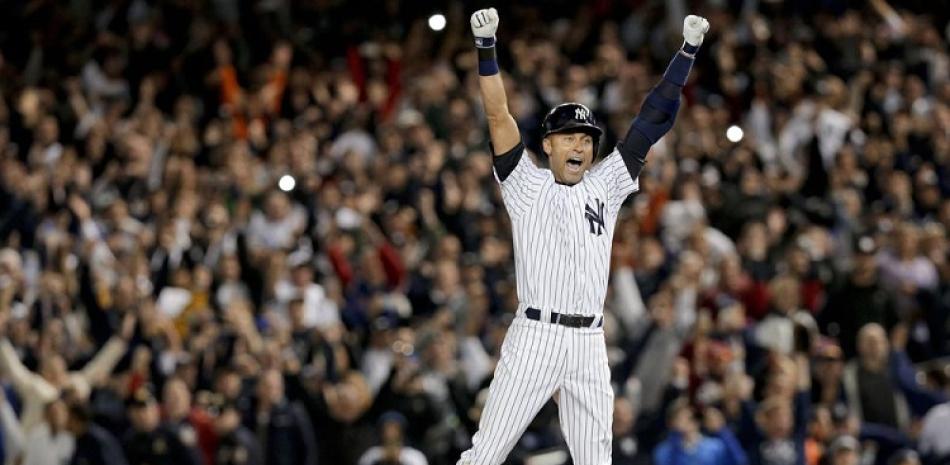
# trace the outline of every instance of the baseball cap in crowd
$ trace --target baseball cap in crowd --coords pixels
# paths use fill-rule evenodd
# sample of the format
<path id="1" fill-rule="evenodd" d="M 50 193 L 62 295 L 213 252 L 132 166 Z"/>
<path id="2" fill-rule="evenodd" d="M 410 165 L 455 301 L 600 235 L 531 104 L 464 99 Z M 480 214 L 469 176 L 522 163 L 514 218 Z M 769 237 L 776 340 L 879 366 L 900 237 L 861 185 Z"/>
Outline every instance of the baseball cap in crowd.
<path id="1" fill-rule="evenodd" d="M 379 418 L 377 423 L 379 428 L 388 423 L 396 423 L 402 427 L 402 429 L 406 427 L 408 422 L 406 417 L 404 415 L 397 411 L 390 410 L 382 414 Z"/>
<path id="2" fill-rule="evenodd" d="M 310 267 L 312 264 L 312 254 L 309 250 L 299 249 L 290 253 L 287 257 L 286 261 L 289 268 L 294 269 L 300 267 Z"/>
<path id="3" fill-rule="evenodd" d="M 850 435 L 842 435 L 833 440 L 829 448 L 830 454 L 835 454 L 844 451 L 852 451 L 856 453 L 860 451 L 860 445 L 854 437 Z"/>

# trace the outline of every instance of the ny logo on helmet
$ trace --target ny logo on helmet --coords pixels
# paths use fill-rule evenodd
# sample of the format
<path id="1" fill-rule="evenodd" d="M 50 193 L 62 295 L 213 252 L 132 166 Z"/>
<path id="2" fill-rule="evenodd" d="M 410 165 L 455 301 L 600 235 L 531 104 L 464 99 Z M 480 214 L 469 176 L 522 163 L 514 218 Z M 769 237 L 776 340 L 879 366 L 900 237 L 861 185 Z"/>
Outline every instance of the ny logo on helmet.
<path id="1" fill-rule="evenodd" d="M 577 107 L 575 110 L 575 119 L 582 120 L 587 120 L 589 117 L 589 110 L 583 107 Z"/>

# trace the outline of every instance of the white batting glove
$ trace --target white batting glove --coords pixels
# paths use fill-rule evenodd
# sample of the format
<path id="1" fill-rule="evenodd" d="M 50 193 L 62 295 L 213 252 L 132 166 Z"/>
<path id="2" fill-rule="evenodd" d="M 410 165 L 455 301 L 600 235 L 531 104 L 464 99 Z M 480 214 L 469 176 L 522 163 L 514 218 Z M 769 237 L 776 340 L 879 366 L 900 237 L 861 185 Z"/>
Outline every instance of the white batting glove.
<path id="1" fill-rule="evenodd" d="M 689 15 L 684 19 L 683 34 L 684 38 L 687 43 L 693 46 L 698 47 L 702 44 L 705 34 L 709 29 L 709 24 L 708 20 L 702 17 L 694 15 Z"/>
<path id="2" fill-rule="evenodd" d="M 473 35 L 477 38 L 494 38 L 499 24 L 499 17 L 495 8 L 480 9 L 471 15 L 471 24 Z"/>

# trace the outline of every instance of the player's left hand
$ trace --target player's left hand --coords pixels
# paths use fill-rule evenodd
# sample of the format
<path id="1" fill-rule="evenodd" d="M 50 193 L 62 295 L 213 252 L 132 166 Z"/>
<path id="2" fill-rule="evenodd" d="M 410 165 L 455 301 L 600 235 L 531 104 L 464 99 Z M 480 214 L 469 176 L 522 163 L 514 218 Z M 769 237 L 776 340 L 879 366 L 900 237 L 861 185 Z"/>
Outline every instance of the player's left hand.
<path id="1" fill-rule="evenodd" d="M 476 38 L 493 38 L 499 26 L 499 17 L 496 8 L 481 9 L 472 14 L 470 21 L 473 33 Z"/>
<path id="2" fill-rule="evenodd" d="M 684 38 L 689 44 L 697 47 L 701 45 L 703 41 L 705 33 L 707 33 L 710 27 L 708 20 L 702 17 L 694 15 L 689 15 L 684 19 L 683 34 Z"/>

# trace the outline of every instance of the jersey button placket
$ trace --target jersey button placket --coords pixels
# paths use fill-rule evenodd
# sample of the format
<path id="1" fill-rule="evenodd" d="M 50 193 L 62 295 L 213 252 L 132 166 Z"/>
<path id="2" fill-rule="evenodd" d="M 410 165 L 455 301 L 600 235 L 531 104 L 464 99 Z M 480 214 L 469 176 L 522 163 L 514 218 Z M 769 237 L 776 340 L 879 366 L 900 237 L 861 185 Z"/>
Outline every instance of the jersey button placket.
<path id="1" fill-rule="evenodd" d="M 579 195 L 575 197 L 576 204 L 575 207 L 579 213 L 581 221 L 580 235 L 577 239 L 579 244 L 575 260 L 578 263 L 586 264 L 585 255 L 586 242 L 588 238 L 588 231 L 585 223 L 586 219 L 584 214 L 585 210 L 584 195 Z M 575 305 L 581 313 L 586 313 L 587 309 L 582 308 L 583 300 L 583 289 L 586 284 L 586 270 L 583 266 L 576 269 L 576 281 L 575 285 L 578 290 L 575 295 Z"/>
<path id="2" fill-rule="evenodd" d="M 559 192 L 559 202 L 558 221 L 561 234 L 560 238 L 562 255 L 566 262 L 566 272 L 570 274 L 575 267 L 573 254 L 571 248 L 571 236 L 573 232 L 570 225 L 571 219 L 570 205 L 571 201 L 570 188 L 562 188 Z M 570 308 L 563 308 L 558 311 L 565 313 L 571 313 Z M 567 282 L 560 284 L 568 286 L 568 289 L 576 283 Z M 568 306 L 570 300 L 561 303 Z M 568 274 L 564 279 L 571 279 Z"/>

